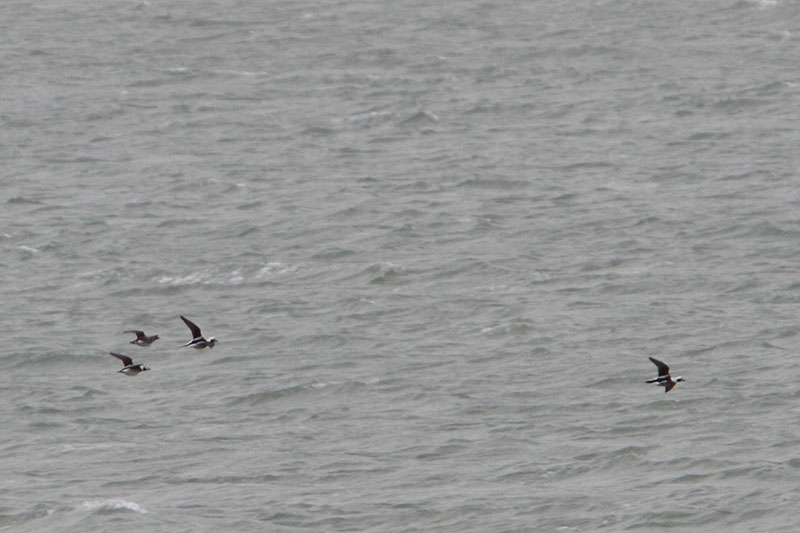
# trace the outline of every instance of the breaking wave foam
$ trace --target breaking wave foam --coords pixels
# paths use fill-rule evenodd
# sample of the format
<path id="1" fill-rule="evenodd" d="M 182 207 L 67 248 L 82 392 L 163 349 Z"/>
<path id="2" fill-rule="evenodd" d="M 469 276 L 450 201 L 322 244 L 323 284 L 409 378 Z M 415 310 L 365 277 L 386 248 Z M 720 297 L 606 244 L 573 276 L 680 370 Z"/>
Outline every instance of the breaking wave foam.
<path id="1" fill-rule="evenodd" d="M 126 501 L 122 499 L 108 499 L 106 500 L 88 500 L 81 503 L 80 508 L 84 510 L 94 511 L 97 510 L 128 510 L 144 514 L 148 511 L 142 507 L 138 503 Z"/>

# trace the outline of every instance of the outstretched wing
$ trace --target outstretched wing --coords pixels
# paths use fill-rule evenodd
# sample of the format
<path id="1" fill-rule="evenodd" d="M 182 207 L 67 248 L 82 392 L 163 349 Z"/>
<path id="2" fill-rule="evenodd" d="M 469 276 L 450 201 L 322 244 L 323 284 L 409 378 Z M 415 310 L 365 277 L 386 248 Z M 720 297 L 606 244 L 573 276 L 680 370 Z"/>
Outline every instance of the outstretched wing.
<path id="1" fill-rule="evenodd" d="M 652 357 L 648 358 L 658 367 L 659 375 L 660 376 L 665 376 L 669 375 L 669 367 L 664 363 Z"/>
<path id="2" fill-rule="evenodd" d="M 186 324 L 190 329 L 193 336 L 193 338 L 198 338 L 202 336 L 200 328 L 195 324 L 183 316 L 181 315 L 180 317 Z"/>
<path id="3" fill-rule="evenodd" d="M 112 352 L 110 352 L 110 355 L 114 356 L 122 361 L 124 366 L 126 367 L 132 365 L 133 363 L 131 358 L 127 356 L 120 354 Z"/>
<path id="4" fill-rule="evenodd" d="M 131 333 L 136 335 L 138 340 L 139 339 L 143 339 L 146 337 L 144 332 L 140 330 L 128 330 L 124 332 L 127 333 Z"/>

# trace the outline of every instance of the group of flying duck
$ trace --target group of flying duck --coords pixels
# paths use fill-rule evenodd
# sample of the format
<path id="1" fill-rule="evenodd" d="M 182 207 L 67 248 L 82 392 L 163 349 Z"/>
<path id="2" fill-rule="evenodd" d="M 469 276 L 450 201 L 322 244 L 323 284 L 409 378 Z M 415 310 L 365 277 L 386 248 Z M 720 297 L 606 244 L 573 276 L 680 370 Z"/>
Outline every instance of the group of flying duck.
<path id="1" fill-rule="evenodd" d="M 669 366 L 660 360 L 650 357 L 648 358 L 658 367 L 658 376 L 645 382 L 649 384 L 654 383 L 664 387 L 667 394 L 679 382 L 686 380 L 682 377 L 671 378 Z M 190 346 L 198 349 L 213 348 L 217 341 L 215 337 L 204 338 L 199 327 L 187 318 L 181 315 L 180 317 L 189 328 L 193 337 L 190 341 L 181 346 L 186 347 Z M 124 367 L 118 371 L 128 376 L 133 376 L 150 369 L 142 364 L 133 362 L 131 357 L 110 351 L 111 355 L 121 360 Z M 160 338 L 158 335 L 147 336 L 142 330 L 128 330 L 124 333 L 133 333 L 138 337 L 129 343 L 147 347 Z"/>
<path id="2" fill-rule="evenodd" d="M 193 347 L 196 349 L 213 348 L 217 341 L 215 337 L 204 338 L 199 327 L 194 323 L 182 315 L 180 317 L 189 328 L 193 338 L 182 347 Z M 128 376 L 134 376 L 144 371 L 151 369 L 139 363 L 134 363 L 131 357 L 110 351 L 111 355 L 121 360 L 123 364 L 123 368 L 118 371 Z M 150 345 L 160 338 L 158 335 L 147 336 L 144 331 L 138 330 L 128 330 L 124 332 L 136 334 L 136 338 L 129 343 L 144 347 Z"/>

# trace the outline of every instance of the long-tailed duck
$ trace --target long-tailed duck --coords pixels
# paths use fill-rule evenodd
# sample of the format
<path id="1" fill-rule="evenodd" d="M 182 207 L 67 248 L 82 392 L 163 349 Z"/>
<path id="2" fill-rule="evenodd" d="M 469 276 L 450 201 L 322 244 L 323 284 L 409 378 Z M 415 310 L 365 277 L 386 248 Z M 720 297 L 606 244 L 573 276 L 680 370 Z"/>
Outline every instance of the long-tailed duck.
<path id="1" fill-rule="evenodd" d="M 201 349 L 206 347 L 213 348 L 217 341 L 214 336 L 206 339 L 202 336 L 200 328 L 194 323 L 183 316 L 180 317 L 190 329 L 193 336 L 192 340 L 182 346 L 191 346 L 197 349 Z"/>
<path id="2" fill-rule="evenodd" d="M 160 338 L 158 335 L 148 336 L 141 330 L 126 330 L 125 333 L 133 333 L 138 337 L 130 342 L 131 344 L 135 344 L 139 346 L 148 346 Z"/>
<path id="3" fill-rule="evenodd" d="M 648 383 L 656 383 L 665 387 L 665 393 L 668 392 L 679 382 L 685 381 L 684 377 L 677 377 L 673 379 L 670 374 L 668 365 L 652 357 L 648 357 L 658 368 L 659 373 L 657 377 L 645 382 Z"/>
<path id="4" fill-rule="evenodd" d="M 110 352 L 110 356 L 111 355 L 121 360 L 124 365 L 122 369 L 118 371 L 128 376 L 134 376 L 141 372 L 146 371 L 150 369 L 142 364 L 134 364 L 131 358 L 125 355 L 112 352 Z"/>

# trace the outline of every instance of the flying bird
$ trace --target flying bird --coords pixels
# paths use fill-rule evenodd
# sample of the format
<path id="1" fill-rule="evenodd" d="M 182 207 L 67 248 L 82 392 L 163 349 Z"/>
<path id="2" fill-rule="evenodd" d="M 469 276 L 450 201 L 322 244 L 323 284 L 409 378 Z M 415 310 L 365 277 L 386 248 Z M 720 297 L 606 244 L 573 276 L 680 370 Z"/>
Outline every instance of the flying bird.
<path id="1" fill-rule="evenodd" d="M 138 337 L 130 342 L 131 344 L 135 344 L 143 347 L 148 346 L 160 338 L 158 335 L 148 336 L 141 330 L 128 330 L 123 333 L 133 333 Z"/>
<path id="2" fill-rule="evenodd" d="M 648 358 L 657 366 L 659 374 L 656 378 L 646 381 L 646 383 L 656 383 L 665 387 L 665 393 L 669 392 L 678 382 L 686 381 L 683 377 L 676 377 L 674 380 L 670 375 L 669 367 L 664 363 L 652 357 Z"/>
<path id="3" fill-rule="evenodd" d="M 191 346 L 197 349 L 201 349 L 206 347 L 213 348 L 217 341 L 214 336 L 206 339 L 202 336 L 200 328 L 190 320 L 181 315 L 180 317 L 190 329 L 193 337 L 191 341 L 183 345 L 182 347 Z"/>
<path id="4" fill-rule="evenodd" d="M 125 355 L 112 352 L 110 352 L 110 356 L 111 355 L 121 360 L 123 364 L 123 368 L 118 371 L 128 376 L 134 376 L 141 372 L 146 371 L 150 369 L 142 364 L 134 364 L 131 358 Z"/>

